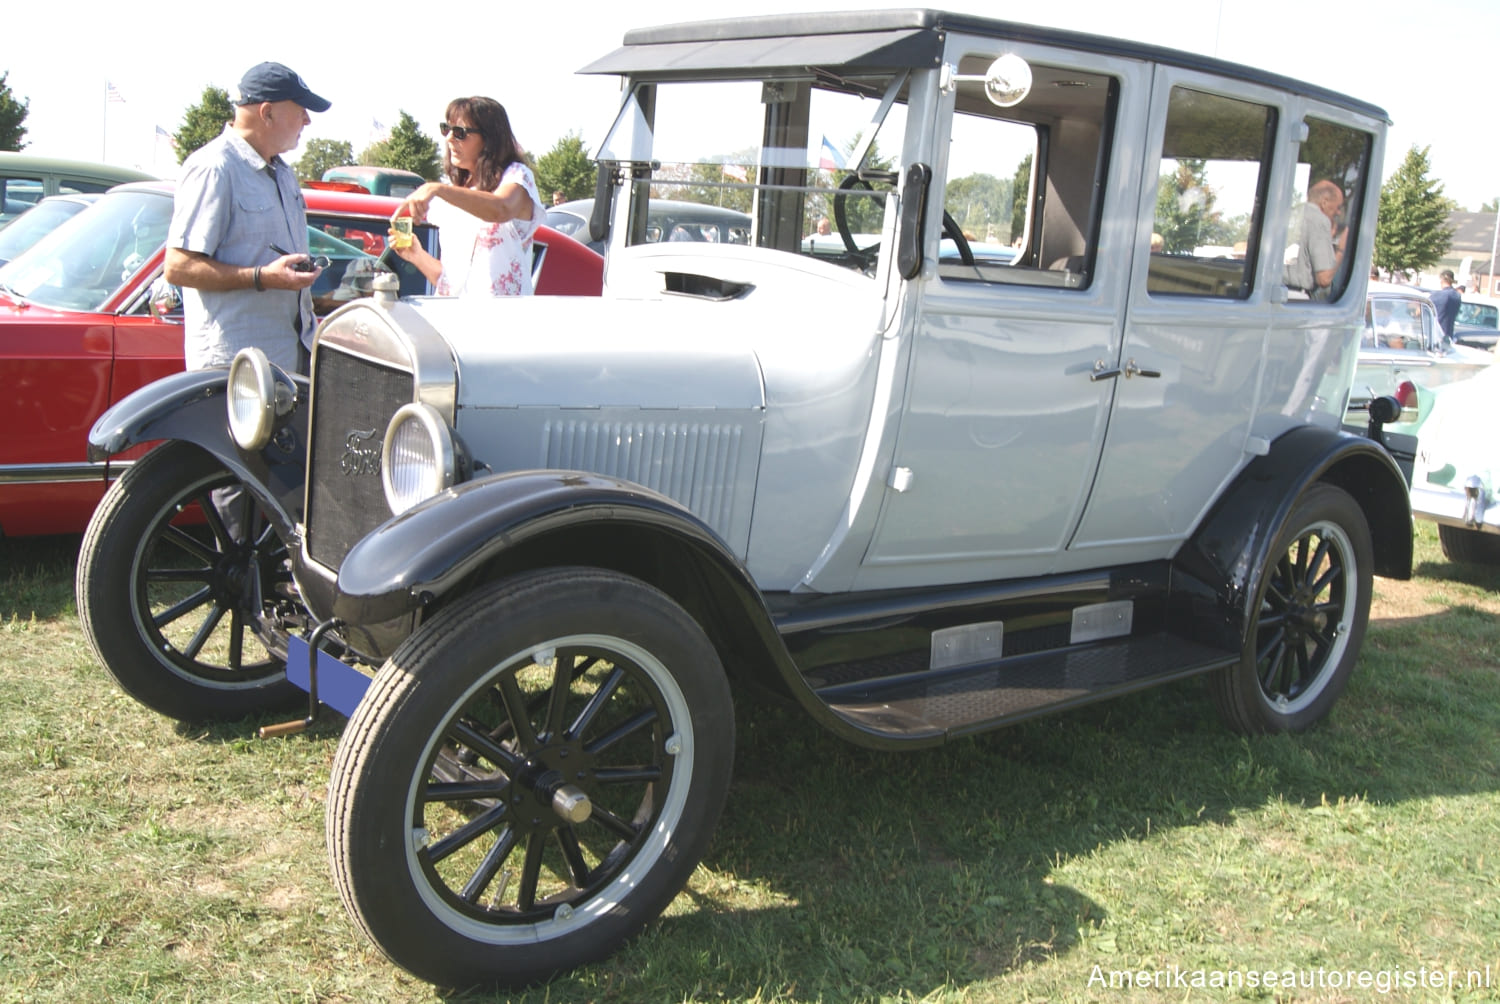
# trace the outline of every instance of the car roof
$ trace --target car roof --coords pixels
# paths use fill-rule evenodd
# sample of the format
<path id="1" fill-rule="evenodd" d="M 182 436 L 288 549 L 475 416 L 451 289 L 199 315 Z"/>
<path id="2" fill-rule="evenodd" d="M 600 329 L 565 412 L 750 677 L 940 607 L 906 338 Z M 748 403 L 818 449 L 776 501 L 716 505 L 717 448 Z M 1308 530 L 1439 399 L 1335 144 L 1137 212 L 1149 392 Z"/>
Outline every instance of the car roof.
<path id="1" fill-rule="evenodd" d="M 577 71 L 586 74 L 628 74 L 657 79 L 691 79 L 726 71 L 806 70 L 810 66 L 840 66 L 852 69 L 887 70 L 934 67 L 941 58 L 948 33 L 959 32 L 1067 48 L 1170 65 L 1260 84 L 1313 98 L 1388 122 L 1385 110 L 1366 102 L 1305 82 L 1218 59 L 1147 44 L 1053 28 L 930 9 L 896 9 L 755 16 L 681 23 L 627 31 L 622 47 Z M 771 39 L 788 40 L 783 44 L 768 44 Z"/>
<path id="2" fill-rule="evenodd" d="M 315 189 L 302 189 L 302 194 L 309 211 L 334 212 L 389 217 L 402 202 L 399 198 L 361 193 Z M 110 191 L 147 191 L 156 192 L 166 197 L 171 197 L 175 190 L 175 183 L 168 181 L 145 181 L 117 185 Z"/>
<path id="3" fill-rule="evenodd" d="M 1400 297 L 1427 300 L 1429 299 L 1428 292 L 1417 287 L 1403 284 L 1378 281 L 1369 281 L 1368 286 L 1368 296 Z"/>
<path id="4" fill-rule="evenodd" d="M 58 174 L 96 178 L 121 182 L 154 179 L 155 175 L 140 170 L 104 163 L 40 156 L 21 152 L 3 151 L 0 155 L 0 169 L 9 172 L 32 172 L 46 174 Z"/>
<path id="5" fill-rule="evenodd" d="M 692 217 L 699 222 L 721 222 L 731 224 L 744 223 L 750 219 L 748 214 L 724 207 L 686 201 L 652 198 L 650 202 L 650 214 L 675 217 Z M 591 215 L 594 200 L 589 198 L 566 202 L 549 207 L 549 211 L 561 211 L 586 219 Z"/>

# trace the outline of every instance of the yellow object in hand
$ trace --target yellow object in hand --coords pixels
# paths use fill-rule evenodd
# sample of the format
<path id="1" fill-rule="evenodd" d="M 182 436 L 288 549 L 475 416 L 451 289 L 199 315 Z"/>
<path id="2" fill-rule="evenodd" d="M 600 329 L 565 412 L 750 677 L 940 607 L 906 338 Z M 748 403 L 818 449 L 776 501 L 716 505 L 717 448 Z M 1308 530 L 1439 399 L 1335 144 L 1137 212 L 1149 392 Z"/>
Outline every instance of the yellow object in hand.
<path id="1" fill-rule="evenodd" d="M 392 246 L 399 249 L 409 247 L 413 242 L 413 218 L 409 216 L 402 216 L 391 219 L 391 228 L 395 232 L 392 242 Z"/>

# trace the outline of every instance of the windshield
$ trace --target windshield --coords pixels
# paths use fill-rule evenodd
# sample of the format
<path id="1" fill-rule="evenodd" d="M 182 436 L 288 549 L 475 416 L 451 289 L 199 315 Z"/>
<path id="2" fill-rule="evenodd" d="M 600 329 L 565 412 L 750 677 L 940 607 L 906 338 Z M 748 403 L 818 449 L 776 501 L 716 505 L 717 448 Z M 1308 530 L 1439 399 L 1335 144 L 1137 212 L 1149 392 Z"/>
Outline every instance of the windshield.
<path id="1" fill-rule="evenodd" d="M 149 191 L 115 192 L 57 227 L 0 271 L 0 286 L 40 305 L 62 309 L 88 311 L 99 310 L 121 286 L 143 268 L 165 240 L 173 205 L 171 196 Z"/>
<path id="2" fill-rule="evenodd" d="M 749 245 L 808 255 L 873 274 L 892 190 L 899 176 L 906 119 L 901 77 L 883 75 L 853 79 L 818 73 L 805 79 L 754 80 L 641 84 L 632 93 L 598 155 L 599 159 L 633 165 L 638 179 L 633 189 L 624 243 L 686 242 Z"/>
<path id="3" fill-rule="evenodd" d="M 0 264 L 13 260 L 60 224 L 83 210 L 88 203 L 69 198 L 44 200 L 0 229 Z"/>

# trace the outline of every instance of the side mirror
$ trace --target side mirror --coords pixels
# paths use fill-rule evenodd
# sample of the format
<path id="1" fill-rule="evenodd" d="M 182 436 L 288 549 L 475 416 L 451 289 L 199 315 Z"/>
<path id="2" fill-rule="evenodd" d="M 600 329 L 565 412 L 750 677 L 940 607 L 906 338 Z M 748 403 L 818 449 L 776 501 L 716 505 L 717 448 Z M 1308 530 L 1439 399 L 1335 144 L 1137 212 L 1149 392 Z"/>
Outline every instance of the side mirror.
<path id="1" fill-rule="evenodd" d="M 159 277 L 152 282 L 149 298 L 149 309 L 153 317 L 159 320 L 175 322 L 181 319 L 184 307 L 180 287 L 170 283 L 163 277 Z"/>
<path id="2" fill-rule="evenodd" d="M 1029 95 L 1033 82 L 1032 69 L 1024 58 L 1014 53 L 1005 53 L 992 62 L 984 75 L 959 75 L 949 78 L 951 83 L 972 82 L 983 82 L 986 98 L 997 107 L 1008 108 L 1017 105 Z"/>

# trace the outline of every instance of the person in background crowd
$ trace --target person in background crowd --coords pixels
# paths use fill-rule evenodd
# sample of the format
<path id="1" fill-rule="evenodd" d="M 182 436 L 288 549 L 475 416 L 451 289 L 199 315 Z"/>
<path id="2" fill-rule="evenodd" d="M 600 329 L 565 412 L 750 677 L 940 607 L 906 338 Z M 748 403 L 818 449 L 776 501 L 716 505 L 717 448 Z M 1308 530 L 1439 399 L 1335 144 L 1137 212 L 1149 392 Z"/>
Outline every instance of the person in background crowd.
<path id="1" fill-rule="evenodd" d="M 1439 274 L 1440 289 L 1429 296 L 1435 309 L 1439 325 L 1445 340 L 1451 340 L 1454 333 L 1454 327 L 1461 303 L 1461 297 L 1458 291 L 1454 288 L 1455 276 L 1451 270 L 1444 269 Z"/>
<path id="2" fill-rule="evenodd" d="M 438 129 L 445 138 L 445 181 L 425 183 L 405 199 L 394 216 L 411 215 L 416 223 L 428 220 L 438 226 L 442 259 L 434 258 L 418 242 L 394 251 L 416 266 L 434 286 L 438 295 L 504 296 L 532 294 L 532 250 L 534 233 L 546 215 L 531 171 L 523 161 L 521 148 L 513 135 L 505 108 L 491 97 L 477 96 L 452 100 Z"/>
<path id="3" fill-rule="evenodd" d="M 186 369 L 227 366 L 242 347 L 259 347 L 282 369 L 304 369 L 315 323 L 309 289 L 320 273 L 309 258 L 305 207 L 293 169 L 279 155 L 295 149 L 311 112 L 326 112 L 331 103 L 311 91 L 299 75 L 280 63 L 263 62 L 246 71 L 239 84 L 234 118 L 221 135 L 191 154 L 183 164 L 176 187 L 164 269 L 167 280 L 183 289 Z"/>

